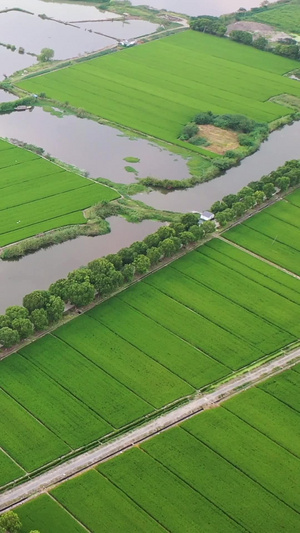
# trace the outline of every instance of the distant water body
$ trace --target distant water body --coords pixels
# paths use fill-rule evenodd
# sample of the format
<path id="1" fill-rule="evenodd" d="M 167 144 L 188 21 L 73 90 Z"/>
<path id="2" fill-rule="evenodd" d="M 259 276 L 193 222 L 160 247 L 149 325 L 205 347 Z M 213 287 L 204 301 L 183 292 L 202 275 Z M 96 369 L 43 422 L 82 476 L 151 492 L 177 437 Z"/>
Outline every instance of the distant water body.
<path id="1" fill-rule="evenodd" d="M 254 7 L 258 7 L 260 4 L 260 0 L 131 0 L 132 5 L 147 5 L 159 9 L 164 9 L 180 13 L 186 14 L 190 16 L 209 15 L 219 16 L 223 14 L 235 12 L 242 7 L 248 10 Z"/>

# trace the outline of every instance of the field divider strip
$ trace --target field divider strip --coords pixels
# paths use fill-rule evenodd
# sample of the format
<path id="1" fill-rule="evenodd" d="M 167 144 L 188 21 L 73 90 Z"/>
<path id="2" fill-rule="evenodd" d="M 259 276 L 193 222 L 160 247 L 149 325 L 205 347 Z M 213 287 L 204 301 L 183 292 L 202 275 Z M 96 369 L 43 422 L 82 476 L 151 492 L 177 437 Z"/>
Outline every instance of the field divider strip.
<path id="1" fill-rule="evenodd" d="M 217 405 L 242 391 L 252 387 L 272 376 L 276 375 L 298 363 L 300 359 L 300 347 L 290 351 L 286 351 L 283 355 L 258 366 L 257 362 L 254 367 L 249 367 L 239 376 L 233 375 L 227 381 L 206 394 L 199 392 L 185 404 L 174 408 L 162 414 L 156 413 L 156 418 L 147 423 L 143 423 L 140 427 L 133 428 L 118 437 L 112 436 L 112 440 L 59 465 L 28 481 L 5 492 L 0 495 L 0 510 L 8 509 L 44 490 L 93 467 L 97 463 L 103 462 L 140 443 L 200 413 L 205 409 Z"/>
<path id="2" fill-rule="evenodd" d="M 140 352 L 147 358 L 151 360 L 169 372 L 188 385 L 196 390 L 196 388 L 190 383 L 185 379 L 165 365 L 145 352 L 140 348 L 133 343 L 134 342 L 129 341 L 118 332 L 111 328 L 107 325 L 102 322 L 98 319 L 93 316 L 89 315 L 88 314 L 89 317 L 98 323 L 99 323 L 105 327 L 119 338 L 126 342 L 131 346 Z"/>
<path id="3" fill-rule="evenodd" d="M 102 367 L 97 364 L 93 361 L 88 358 L 85 354 L 76 348 L 75 348 L 65 340 L 64 340 L 59 337 L 56 337 L 51 331 L 50 335 L 54 337 L 63 343 L 70 347 L 78 353 L 88 361 L 93 364 L 96 368 L 100 368 L 103 372 L 118 383 L 140 399 L 141 399 L 147 403 L 154 409 L 156 409 L 154 405 L 152 405 L 149 401 L 144 399 L 127 385 L 117 379 L 114 375 L 110 373 Z M 108 424 L 112 425 L 111 423 Z"/>
<path id="4" fill-rule="evenodd" d="M 287 506 L 294 511 L 299 514 L 298 508 L 293 507 L 288 503 L 282 499 L 274 492 L 269 489 L 256 479 L 249 474 L 236 464 L 230 461 L 226 456 L 221 454 L 221 453 L 210 446 L 210 445 L 203 441 L 197 436 L 190 432 L 186 428 L 183 427 L 179 428 L 184 431 L 190 436 L 198 441 L 209 450 L 219 456 L 220 458 L 233 467 L 264 490 L 273 496 L 277 499 L 282 503 Z M 252 428 L 253 430 L 258 432 L 263 435 L 267 438 L 273 443 L 279 446 L 276 442 L 271 439 L 257 430 L 256 428 Z M 232 415 L 236 416 L 233 412 Z M 285 451 L 289 453 L 288 450 Z M 285 448 L 280 447 L 283 449 Z"/>
<path id="5" fill-rule="evenodd" d="M 290 409 L 292 409 L 296 413 L 300 415 L 300 410 L 298 410 L 291 405 L 286 402 L 282 399 L 277 396 L 273 393 L 260 387 L 259 387 L 262 391 L 278 401 L 279 401 L 284 405 Z"/>
<path id="6" fill-rule="evenodd" d="M 261 230 L 247 224 L 247 220 L 245 220 L 241 225 L 252 231 L 257 234 L 266 237 L 271 240 L 279 242 L 280 244 L 298 252 L 300 251 L 299 248 L 295 248 L 289 244 L 288 244 L 279 238 L 278 239 L 278 234 L 274 239 L 268 234 Z M 281 220 L 282 225 L 287 224 L 288 224 L 294 229 L 298 229 L 299 231 L 299 228 L 295 228 L 295 227 L 286 222 Z M 269 216 L 267 212 L 265 213 Z"/>
<path id="7" fill-rule="evenodd" d="M 188 481 L 163 462 L 161 461 L 146 450 L 142 448 L 142 452 L 149 456 L 149 457 L 171 473 L 171 474 L 175 476 L 192 490 L 198 494 L 204 499 L 212 505 L 212 506 L 217 508 L 220 512 L 226 516 L 235 523 L 249 533 L 252 533 L 246 527 L 234 518 L 227 512 L 223 509 L 215 502 L 210 499 L 206 495 L 196 488 Z"/>
<path id="8" fill-rule="evenodd" d="M 90 533 L 90 530 L 86 527 L 84 523 L 82 522 L 74 515 L 57 499 L 49 491 L 48 493 L 48 497 L 49 497 L 62 509 L 74 520 L 89 533 Z"/>
<path id="9" fill-rule="evenodd" d="M 149 283 L 146 279 L 142 281 L 148 285 L 148 286 L 157 290 L 175 302 L 178 303 L 197 315 L 198 315 L 218 327 L 219 327 L 226 332 L 232 335 L 238 339 L 243 341 L 257 350 L 257 346 L 253 342 L 248 340 L 244 337 L 238 334 L 217 322 L 212 321 L 211 319 L 201 312 L 192 308 L 189 304 L 184 304 L 178 297 L 172 296 L 163 290 L 163 289 Z M 182 275 L 185 276 L 185 274 Z M 197 282 L 197 280 L 194 281 Z M 238 305 L 240 304 L 235 304 Z"/>
<path id="10" fill-rule="evenodd" d="M 213 291 L 217 294 L 224 297 L 229 301 L 239 306 L 243 309 L 253 314 L 257 318 L 266 322 L 270 325 L 290 335 L 295 338 L 295 335 L 285 329 L 277 324 L 260 315 L 256 314 L 256 312 L 242 305 L 233 299 L 228 297 L 209 285 L 202 281 L 197 280 L 188 274 L 183 272 L 176 268 L 173 263 L 170 267 L 174 269 L 181 274 L 185 275 L 199 284 Z M 275 292 L 268 288 L 268 287 L 264 287 L 267 291 Z M 211 260 L 217 262 L 214 258 L 208 258 Z M 237 272 L 242 278 L 244 276 L 238 272 Z M 279 295 L 289 301 L 285 296 Z M 256 283 L 254 280 L 250 280 L 255 284 Z M 230 270 L 227 266 L 228 270 Z"/>
<path id="11" fill-rule="evenodd" d="M 17 462 L 15 458 L 13 458 L 1 445 L 0 449 L 11 461 L 23 471 L 26 473 L 24 474 L 28 474 L 24 467 L 23 467 Z"/>
<path id="12" fill-rule="evenodd" d="M 287 274 L 299 280 L 300 280 L 300 276 L 285 268 L 257 254 L 230 240 L 225 238 L 221 235 L 220 234 L 217 238 L 241 250 L 242 251 L 247 253 L 258 259 L 263 261 Z"/>
<path id="13" fill-rule="evenodd" d="M 197 348 L 199 347 L 195 346 L 187 340 L 181 337 L 167 327 L 162 325 L 161 323 L 157 321 L 153 318 L 148 315 L 141 310 L 126 302 L 126 304 L 134 310 L 139 312 L 141 314 L 160 326 L 164 327 L 168 332 L 174 335 L 181 340 L 185 342 L 191 346 L 195 348 L 205 355 L 209 357 L 215 361 L 221 364 L 227 368 L 232 372 L 234 371 L 234 370 L 222 361 L 220 361 L 211 355 L 209 355 L 201 348 Z"/>

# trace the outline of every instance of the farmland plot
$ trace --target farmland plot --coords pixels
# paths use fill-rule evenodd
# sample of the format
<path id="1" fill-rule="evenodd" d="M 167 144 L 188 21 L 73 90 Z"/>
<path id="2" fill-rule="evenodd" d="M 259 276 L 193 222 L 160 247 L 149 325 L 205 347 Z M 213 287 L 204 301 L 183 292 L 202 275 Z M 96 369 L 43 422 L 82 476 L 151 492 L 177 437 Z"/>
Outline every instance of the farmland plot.
<path id="1" fill-rule="evenodd" d="M 114 199 L 119 196 L 115 191 L 70 172 L 66 171 L 60 167 L 24 149 L 10 145 L 1 141 L 0 149 L 0 247 L 49 230 L 73 224 L 86 223 L 82 210 L 100 202 Z"/>
<path id="2" fill-rule="evenodd" d="M 272 216 L 272 207 L 269 215 L 269 209 L 247 220 L 242 224 L 236 226 L 228 231 L 224 234 L 225 238 L 263 257 L 280 266 L 300 275 L 300 252 L 299 243 L 300 229 L 294 226 L 299 222 L 299 217 L 295 216 L 295 221 L 293 225 L 289 221 L 279 220 L 276 217 L 276 208 L 275 211 L 275 217 Z M 295 206 L 300 207 L 300 196 L 298 190 L 285 198 L 291 203 L 291 216 L 295 215 Z M 280 211 L 283 204 L 284 214 L 286 220 L 290 205 L 282 201 L 277 204 Z"/>
<path id="3" fill-rule="evenodd" d="M 300 413 L 287 405 L 288 398 L 292 396 L 295 385 L 289 378 L 291 373 L 299 375 L 299 365 L 291 370 L 237 395 L 216 408 L 207 410 L 183 423 L 178 427 L 168 430 L 85 473 L 63 483 L 50 491 L 50 496 L 44 495 L 16 509 L 23 522 L 25 533 L 34 525 L 47 533 L 53 532 L 49 527 L 50 511 L 55 525 L 60 517 L 66 531 L 81 531 L 80 525 L 95 533 L 148 532 L 169 531 L 173 533 L 190 532 L 248 531 L 262 533 L 272 533 L 280 530 L 289 532 L 298 531 L 300 527 L 300 497 L 298 488 L 300 473 L 299 451 L 300 447 Z M 261 390 L 275 387 L 281 387 L 281 401 L 275 399 L 272 395 Z M 58 522 L 57 533 L 64 531 Z"/>
<path id="4" fill-rule="evenodd" d="M 22 81 L 19 86 L 35 93 L 45 92 L 49 96 L 57 100 L 68 101 L 75 107 L 82 107 L 92 113 L 123 125 L 168 141 L 181 143 L 177 138 L 184 124 L 190 121 L 197 112 L 211 110 L 217 114 L 230 113 L 247 113 L 249 117 L 259 121 L 269 122 L 291 111 L 287 108 L 268 101 L 274 95 L 285 93 L 300 96 L 300 88 L 295 81 L 281 75 L 298 67 L 297 62 L 276 56 L 223 39 L 197 32 L 188 31 L 137 47 L 82 63 L 62 70 Z"/>

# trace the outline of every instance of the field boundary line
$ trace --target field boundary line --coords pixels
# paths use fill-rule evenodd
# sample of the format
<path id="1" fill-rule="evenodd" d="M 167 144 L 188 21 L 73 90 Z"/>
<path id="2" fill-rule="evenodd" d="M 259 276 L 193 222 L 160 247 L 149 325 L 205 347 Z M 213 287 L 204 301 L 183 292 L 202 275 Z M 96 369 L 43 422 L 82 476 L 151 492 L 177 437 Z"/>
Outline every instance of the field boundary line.
<path id="1" fill-rule="evenodd" d="M 103 462 L 148 439 L 181 423 L 206 409 L 216 406 L 221 402 L 287 369 L 292 367 L 300 361 L 300 346 L 293 350 L 258 366 L 246 369 L 225 382 L 210 392 L 199 394 L 187 403 L 176 408 L 139 427 L 128 432 L 106 444 L 101 445 L 43 473 L 43 474 L 7 491 L 0 496 L 0 511 L 11 508 L 58 484 L 63 481 L 91 468 L 97 464 Z"/>
<path id="2" fill-rule="evenodd" d="M 258 259 L 263 261 L 271 266 L 272 266 L 291 276 L 296 278 L 296 279 L 300 280 L 300 276 L 277 264 L 253 252 L 230 240 L 225 238 L 221 235 L 215 235 L 217 239 L 218 238 L 224 242 L 233 246 L 241 250 L 242 251 L 247 253 Z"/>

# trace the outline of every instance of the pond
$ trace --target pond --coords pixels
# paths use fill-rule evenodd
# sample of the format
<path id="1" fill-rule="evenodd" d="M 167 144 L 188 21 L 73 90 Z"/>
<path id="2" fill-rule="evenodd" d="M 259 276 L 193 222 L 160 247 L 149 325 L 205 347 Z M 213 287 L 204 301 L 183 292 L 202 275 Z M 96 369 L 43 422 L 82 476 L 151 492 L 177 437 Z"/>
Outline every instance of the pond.
<path id="1" fill-rule="evenodd" d="M 85 29 L 88 31 L 97 32 L 119 40 L 124 39 L 131 39 L 139 37 L 153 33 L 159 28 L 159 26 L 150 22 L 145 21 L 141 20 L 128 20 L 124 21 L 88 22 L 83 23 L 79 23 L 80 28 Z"/>
<path id="2" fill-rule="evenodd" d="M 36 61 L 36 58 L 27 54 L 19 54 L 17 50 L 16 51 L 12 51 L 3 46 L 0 46 L 0 63 L 1 67 L 0 74 L 0 79 L 2 82 L 4 78 L 13 74 L 14 72 L 25 69 L 37 62 Z"/>
<path id="3" fill-rule="evenodd" d="M 267 174 L 284 164 L 288 160 L 300 158 L 300 122 L 295 122 L 294 124 L 285 126 L 279 130 L 272 133 L 267 141 L 262 144 L 260 150 L 243 160 L 240 165 L 229 170 L 222 176 L 213 180 L 190 189 L 174 191 L 166 194 L 156 191 L 136 195 L 132 197 L 160 210 L 168 210 L 181 212 L 198 211 L 202 211 L 209 208 L 215 201 L 220 200 L 227 194 L 238 192 L 242 187 L 246 186 L 249 182 L 259 180 L 262 176 Z"/>
<path id="4" fill-rule="evenodd" d="M 18 261 L 10 262 L 0 261 L 0 313 L 3 313 L 8 306 L 21 304 L 24 295 L 33 291 L 48 289 L 49 285 L 58 279 L 65 277 L 71 271 L 85 265 L 90 261 L 109 254 L 118 252 L 121 248 L 129 246 L 136 241 L 142 240 L 148 235 L 156 231 L 163 223 L 148 220 L 137 224 L 132 224 L 119 217 L 110 217 L 111 233 L 102 236 L 90 237 L 81 237 L 40 251 L 32 255 L 27 256 Z"/>
<path id="5" fill-rule="evenodd" d="M 45 152 L 67 163 L 89 172 L 91 177 L 103 177 L 119 183 L 129 183 L 136 182 L 136 174 L 125 170 L 125 166 L 130 166 L 138 172 L 138 177 L 152 176 L 161 179 L 185 179 L 190 176 L 186 160 L 182 157 L 151 143 L 145 139 L 128 137 L 118 130 L 106 125 L 102 125 L 97 122 L 68 115 L 61 118 L 44 111 L 41 107 L 36 107 L 31 111 L 17 112 L 5 115 L 0 115 L 0 137 L 14 138 L 27 143 L 36 145 L 43 148 Z M 140 163 L 131 163 L 123 160 L 128 157 L 134 157 L 140 159 Z"/>
<path id="6" fill-rule="evenodd" d="M 48 17 L 66 22 L 95 20 L 102 20 L 113 17 L 112 13 L 100 11 L 94 6 L 88 5 L 81 5 L 77 3 L 72 4 L 72 3 L 63 2 L 59 3 L 55 2 L 39 0 L 0 0 L 0 10 L 19 8 L 37 15 L 44 14 Z M 113 15 L 116 19 L 119 15 Z"/>
<path id="7" fill-rule="evenodd" d="M 54 50 L 54 59 L 67 59 L 116 45 L 116 41 L 107 37 L 85 31 L 79 28 L 50 20 L 44 20 L 38 16 L 17 11 L 10 11 L 0 14 L 0 34 L 2 43 L 15 45 L 17 48 L 22 47 L 27 52 L 39 54 L 42 48 L 50 48 Z"/>
<path id="8" fill-rule="evenodd" d="M 190 16 L 210 15 L 219 16 L 223 14 L 235 12 L 242 7 L 248 10 L 253 7 L 257 7 L 261 4 L 261 0 L 131 0 L 132 5 L 136 6 L 139 5 L 147 5 L 157 9 L 164 9 L 178 13 L 186 14 Z"/>
<path id="9" fill-rule="evenodd" d="M 2 89 L 0 89 L 0 103 L 5 102 L 13 101 L 14 100 L 18 98 L 13 94 L 9 93 L 9 92 Z"/>

